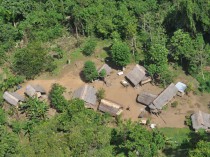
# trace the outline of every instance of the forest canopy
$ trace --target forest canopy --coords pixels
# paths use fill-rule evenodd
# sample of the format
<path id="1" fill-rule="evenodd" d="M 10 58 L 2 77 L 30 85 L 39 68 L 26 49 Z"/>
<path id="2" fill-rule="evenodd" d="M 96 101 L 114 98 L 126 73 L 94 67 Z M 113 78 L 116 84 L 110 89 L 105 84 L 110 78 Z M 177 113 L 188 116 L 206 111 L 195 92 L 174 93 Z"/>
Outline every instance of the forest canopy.
<path id="1" fill-rule="evenodd" d="M 0 63 L 1 69 L 9 69 L 10 75 L 0 83 L 0 101 L 2 105 L 2 92 L 7 90 L 21 83 L 26 79 L 32 79 L 44 72 L 52 72 L 56 67 L 55 60 L 49 52 L 56 51 L 59 59 L 66 55 L 59 47 L 52 48 L 48 45 L 58 38 L 68 36 L 75 36 L 79 48 L 86 57 L 93 56 L 98 40 L 109 40 L 111 44 L 106 49 L 108 57 L 116 66 L 125 67 L 130 63 L 138 63 L 146 67 L 154 82 L 165 86 L 173 81 L 174 75 L 171 69 L 181 68 L 184 72 L 197 80 L 199 84 L 198 89 L 202 92 L 210 92 L 210 74 L 207 70 L 210 66 L 210 4 L 209 0 L 104 0 L 0 0 Z M 167 140 L 158 130 L 151 131 L 135 122 L 114 120 L 107 115 L 85 109 L 83 101 L 78 99 L 66 100 L 64 96 L 65 88 L 55 83 L 49 93 L 50 105 L 38 99 L 28 99 L 18 108 L 12 108 L 6 112 L 1 108 L 0 113 L 0 156 L 94 156 L 127 156 L 131 157 L 136 156 L 150 157 L 159 155 L 160 151 L 166 148 Z M 188 156 L 209 156 L 209 140 L 201 138 L 192 146 L 188 140 L 189 149 L 187 150 Z M 86 61 L 82 72 L 86 81 L 90 82 L 100 77 L 104 78 L 106 73 L 98 73 L 95 64 L 91 61 Z M 50 107 L 56 110 L 56 115 L 51 118 L 47 117 L 47 113 Z M 24 120 L 19 118 L 19 111 L 26 116 Z M 83 45 L 81 38 L 86 40 Z"/>

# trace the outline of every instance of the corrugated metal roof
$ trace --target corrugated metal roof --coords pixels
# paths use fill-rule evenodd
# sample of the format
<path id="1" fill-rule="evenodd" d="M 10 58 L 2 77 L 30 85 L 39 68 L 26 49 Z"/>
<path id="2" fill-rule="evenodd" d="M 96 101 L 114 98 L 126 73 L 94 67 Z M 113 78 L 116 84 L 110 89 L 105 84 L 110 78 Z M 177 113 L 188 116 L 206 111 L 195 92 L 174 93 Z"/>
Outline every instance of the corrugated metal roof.
<path id="1" fill-rule="evenodd" d="M 179 82 L 175 85 L 179 92 L 180 92 L 184 93 L 185 89 L 186 91 L 187 85 L 183 84 L 185 83 Z"/>

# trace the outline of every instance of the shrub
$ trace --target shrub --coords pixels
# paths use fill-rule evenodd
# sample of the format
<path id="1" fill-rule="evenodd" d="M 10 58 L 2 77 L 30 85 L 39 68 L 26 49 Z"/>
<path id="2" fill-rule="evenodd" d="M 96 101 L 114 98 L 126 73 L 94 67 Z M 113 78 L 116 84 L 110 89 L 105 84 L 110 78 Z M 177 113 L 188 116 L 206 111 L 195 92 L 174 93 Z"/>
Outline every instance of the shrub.
<path id="1" fill-rule="evenodd" d="M 51 106 L 55 108 L 58 112 L 60 112 L 64 111 L 64 110 L 66 107 L 68 102 L 67 101 L 64 97 L 63 94 L 65 92 L 66 88 L 58 84 L 53 84 L 52 88 L 49 94 L 49 98 L 51 102 Z"/>
<path id="2" fill-rule="evenodd" d="M 102 69 L 99 74 L 99 77 L 104 78 L 106 75 L 106 70 L 104 69 Z"/>
<path id="3" fill-rule="evenodd" d="M 176 101 L 172 103 L 171 102 L 171 107 L 176 108 L 178 106 L 178 102 Z"/>
<path id="4" fill-rule="evenodd" d="M 87 56 L 91 56 L 93 54 L 97 44 L 95 40 L 93 39 L 89 39 L 85 44 L 85 45 L 83 49 L 83 54 Z"/>
<path id="5" fill-rule="evenodd" d="M 98 73 L 96 69 L 95 63 L 91 61 L 86 61 L 88 62 L 85 62 L 83 69 L 83 73 L 86 81 L 92 81 L 96 79 L 97 77 L 98 79 Z"/>
<path id="6" fill-rule="evenodd" d="M 96 95 L 99 102 L 101 101 L 101 98 L 102 100 L 105 96 L 105 90 L 102 88 L 101 88 L 97 91 Z"/>
<path id="7" fill-rule="evenodd" d="M 185 116 L 185 125 L 189 126 L 190 128 L 192 125 L 192 123 L 191 116 L 187 115 L 189 116 Z"/>

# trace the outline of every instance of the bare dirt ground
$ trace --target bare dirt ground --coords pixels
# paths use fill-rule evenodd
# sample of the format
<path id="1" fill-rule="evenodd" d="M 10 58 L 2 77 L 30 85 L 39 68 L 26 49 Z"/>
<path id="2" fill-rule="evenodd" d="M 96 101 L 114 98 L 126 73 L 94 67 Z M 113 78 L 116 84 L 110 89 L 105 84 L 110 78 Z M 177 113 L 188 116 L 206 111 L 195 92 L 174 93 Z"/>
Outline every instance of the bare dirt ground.
<path id="1" fill-rule="evenodd" d="M 145 108 L 145 106 L 140 104 L 136 102 L 136 98 L 138 94 L 144 91 L 149 92 L 153 94 L 159 94 L 163 89 L 153 85 L 149 83 L 138 88 L 134 88 L 130 86 L 126 88 L 121 85 L 120 81 L 124 79 L 125 74 L 127 74 L 135 65 L 129 65 L 124 72 L 124 75 L 118 76 L 117 74 L 118 70 L 113 70 L 112 74 L 107 79 L 111 82 L 111 86 L 107 86 L 101 81 L 95 81 L 89 84 L 93 85 L 96 89 L 104 88 L 106 92 L 106 98 L 117 102 L 123 106 L 124 110 L 122 116 L 123 119 L 130 119 L 134 121 L 137 121 L 141 110 Z M 162 113 L 159 117 L 154 115 L 150 115 L 147 111 L 146 118 L 151 118 L 151 122 L 156 124 L 160 127 L 185 127 L 184 123 L 185 115 L 189 115 L 195 111 L 201 110 L 205 112 L 209 112 L 208 105 L 210 101 L 210 97 L 207 93 L 202 96 L 196 96 L 191 94 L 190 96 L 185 95 L 182 97 L 176 97 L 170 102 L 177 101 L 179 105 L 175 108 L 172 108 L 169 103 L 168 106 Z M 84 61 L 80 61 L 75 64 L 71 65 L 65 65 L 61 73 L 58 77 L 51 79 L 41 79 L 31 80 L 23 84 L 21 89 L 16 92 L 23 94 L 27 84 L 40 84 L 45 88 L 47 92 L 49 92 L 53 83 L 58 83 L 67 88 L 65 95 L 66 99 L 71 99 L 71 93 L 76 89 L 85 84 L 80 77 L 80 73 L 83 66 Z M 98 69 L 103 63 L 95 59 L 94 62 L 96 62 Z M 125 110 L 128 106 L 131 110 Z M 53 116 L 55 111 L 51 110 Z"/>

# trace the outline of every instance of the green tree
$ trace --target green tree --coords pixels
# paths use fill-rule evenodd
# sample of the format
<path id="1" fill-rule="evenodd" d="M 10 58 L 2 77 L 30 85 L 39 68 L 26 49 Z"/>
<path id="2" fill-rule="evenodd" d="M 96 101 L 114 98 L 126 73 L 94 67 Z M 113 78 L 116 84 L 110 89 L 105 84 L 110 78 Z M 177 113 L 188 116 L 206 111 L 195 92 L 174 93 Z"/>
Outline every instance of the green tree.
<path id="1" fill-rule="evenodd" d="M 99 72 L 99 78 L 100 76 L 103 80 L 106 76 L 106 71 L 107 70 L 103 69 Z"/>
<path id="2" fill-rule="evenodd" d="M 0 156 L 2 157 L 9 156 L 13 156 L 17 154 L 18 150 L 18 144 L 19 146 L 18 141 L 19 141 L 17 136 L 13 133 L 8 131 L 6 128 L 6 127 L 1 126 L 0 129 Z"/>
<path id="3" fill-rule="evenodd" d="M 119 66 L 123 66 L 121 67 L 128 65 L 126 64 L 130 63 L 130 50 L 126 43 L 119 41 L 117 41 L 112 45 L 111 50 L 111 56 L 114 63 Z"/>
<path id="4" fill-rule="evenodd" d="M 187 59 L 191 57 L 189 56 L 193 53 L 194 49 L 193 42 L 189 34 L 190 33 L 184 32 L 180 29 L 176 31 L 172 37 L 170 41 L 170 48 L 171 52 L 170 54 L 175 61 L 181 61 L 181 65 L 182 64 L 182 60 L 185 59 Z"/>
<path id="5" fill-rule="evenodd" d="M 210 156 L 210 142 L 204 141 L 203 142 L 202 140 L 198 142 L 195 149 L 189 151 L 189 157 L 206 157 Z"/>
<path id="6" fill-rule="evenodd" d="M 68 104 L 68 103 L 64 96 L 63 95 L 63 94 L 66 90 L 66 88 L 58 84 L 54 84 L 53 83 L 52 88 L 49 94 L 49 98 L 51 102 L 52 107 L 53 107 L 59 112 L 60 112 L 64 111 Z"/>
<path id="7" fill-rule="evenodd" d="M 113 136 L 111 143 L 115 145 L 115 149 L 116 155 L 121 154 L 131 157 L 136 156 L 148 157 L 157 156 L 158 154 L 158 150 L 160 150 L 164 148 L 165 144 L 165 140 L 162 134 L 159 132 L 155 130 L 150 132 L 137 123 L 133 123 L 129 121 L 125 124 L 120 124 L 122 125 L 118 128 L 114 129 L 112 133 L 112 138 Z"/>
<path id="8" fill-rule="evenodd" d="M 83 50 L 83 54 L 87 56 L 91 56 L 93 54 L 97 44 L 95 40 L 93 39 L 88 39 L 84 46 Z"/>
<path id="9" fill-rule="evenodd" d="M 86 61 L 83 68 L 83 73 L 86 81 L 92 81 L 96 79 L 97 77 L 98 79 L 98 73 L 96 69 L 95 63 L 91 61 Z"/>
<path id="10" fill-rule="evenodd" d="M 55 68 L 55 66 L 51 57 L 47 56 L 46 50 L 42 47 L 40 43 L 31 43 L 25 48 L 20 49 L 15 53 L 13 65 L 13 70 L 18 74 L 26 76 L 27 79 L 33 78 L 37 75 L 44 71 L 51 70 Z"/>
<path id="11" fill-rule="evenodd" d="M 105 90 L 102 88 L 101 88 L 97 91 L 96 95 L 99 102 L 102 101 L 100 100 L 105 98 Z"/>
<path id="12" fill-rule="evenodd" d="M 31 120 L 40 121 L 38 120 L 43 120 L 47 118 L 46 113 L 49 107 L 48 106 L 46 103 L 47 102 L 42 101 L 37 98 L 29 98 L 25 103 L 21 104 L 20 109 L 24 112 L 25 112 L 27 117 Z"/>

